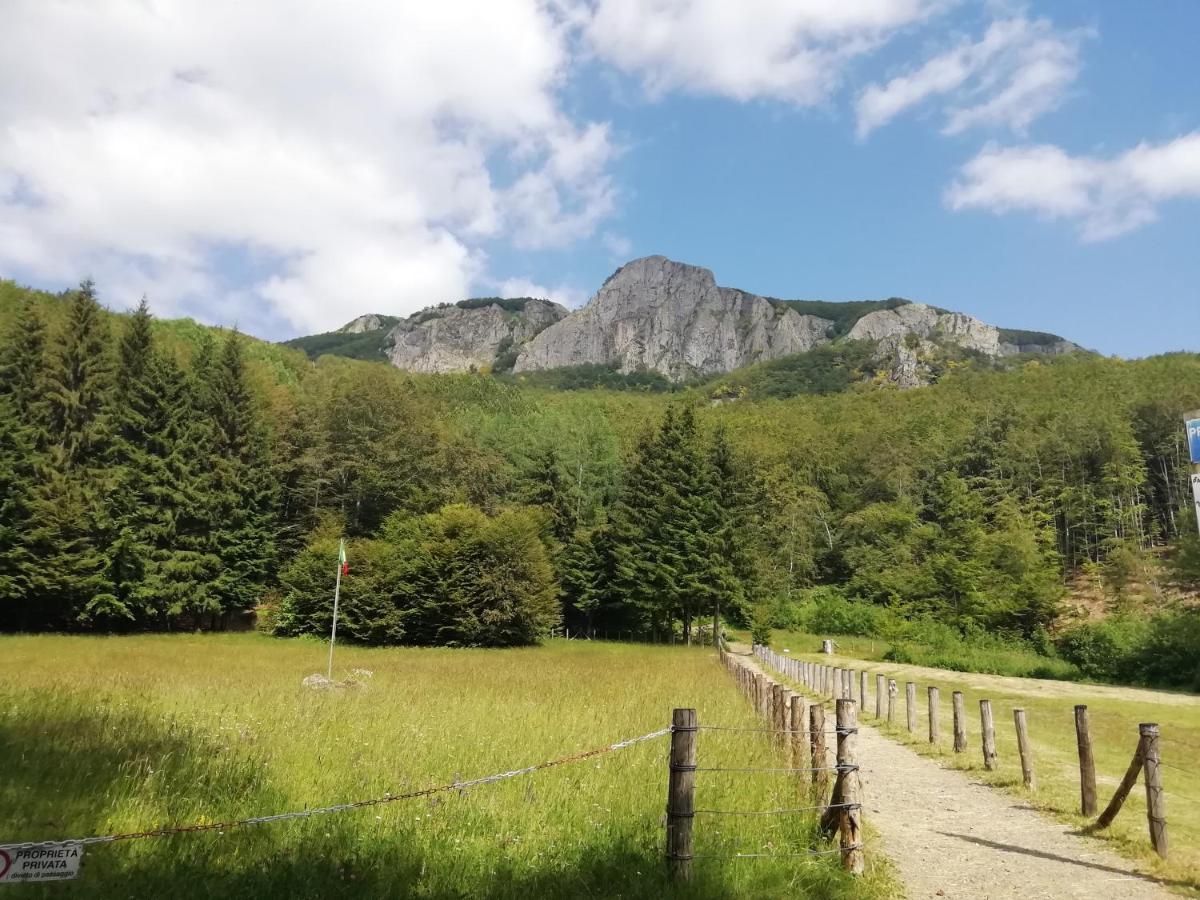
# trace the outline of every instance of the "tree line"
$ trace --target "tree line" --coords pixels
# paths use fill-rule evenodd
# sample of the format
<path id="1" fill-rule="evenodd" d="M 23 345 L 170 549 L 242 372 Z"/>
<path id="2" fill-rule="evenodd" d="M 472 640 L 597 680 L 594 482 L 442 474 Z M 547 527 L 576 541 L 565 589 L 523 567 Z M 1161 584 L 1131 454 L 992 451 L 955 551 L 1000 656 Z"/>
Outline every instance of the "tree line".
<path id="1" fill-rule="evenodd" d="M 1027 362 L 1010 372 L 955 371 L 932 387 L 904 392 L 860 384 L 830 396 L 728 401 L 695 387 L 668 394 L 592 390 L 564 393 L 529 382 L 474 375 L 420 376 L 350 359 L 322 358 L 181 322 L 154 322 L 144 306 L 128 317 L 106 313 L 87 283 L 65 298 L 30 297 L 7 322 L 0 376 L 0 594 L 9 609 L 3 628 L 107 630 L 225 626 L 250 609 L 281 634 L 327 630 L 337 538 L 348 538 L 352 571 L 343 584 L 349 637 L 376 642 L 495 644 L 532 641 L 560 622 L 577 631 L 688 639 L 719 620 L 789 624 L 817 589 L 902 615 L 1044 643 L 1061 616 L 1068 582 L 1089 576 L 1114 597 L 1143 580 L 1141 567 L 1166 561 L 1184 584 L 1197 582 L 1195 534 L 1180 416 L 1200 405 L 1200 358 L 1185 353 L 1132 362 L 1091 357 Z"/>

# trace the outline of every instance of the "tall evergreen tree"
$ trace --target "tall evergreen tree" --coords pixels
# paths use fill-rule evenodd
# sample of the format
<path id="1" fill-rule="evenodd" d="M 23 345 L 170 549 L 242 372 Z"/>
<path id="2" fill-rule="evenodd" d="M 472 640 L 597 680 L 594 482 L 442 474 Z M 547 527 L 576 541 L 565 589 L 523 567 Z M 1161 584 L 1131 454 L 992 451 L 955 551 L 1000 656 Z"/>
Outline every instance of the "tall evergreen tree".
<path id="1" fill-rule="evenodd" d="M 253 607 L 272 574 L 275 554 L 274 539 L 274 484 L 267 444 L 267 436 L 248 383 L 240 335 L 232 331 L 222 346 L 219 358 L 213 361 L 205 393 L 212 433 L 208 490 L 213 527 L 209 551 L 220 559 L 220 568 L 211 586 L 216 610 L 225 615 Z"/>
<path id="2" fill-rule="evenodd" d="M 72 298 L 65 326 L 50 352 L 46 372 L 47 451 L 39 458 L 39 485 L 32 505 L 28 540 L 35 562 L 29 577 L 29 598 L 37 605 L 39 618 L 53 627 L 66 627 L 75 622 L 89 622 L 122 612 L 108 577 L 112 530 L 105 503 L 114 485 L 106 459 L 110 438 L 108 407 L 112 386 L 112 368 L 106 323 L 91 281 L 84 281 Z"/>
<path id="3" fill-rule="evenodd" d="M 150 314 L 144 299 L 128 323 L 119 345 L 117 381 L 112 416 L 113 430 L 110 457 L 117 485 L 110 502 L 114 539 L 110 554 L 110 579 L 122 610 L 129 618 L 163 626 L 182 611 L 205 607 L 204 583 L 210 567 L 187 524 L 195 518 L 200 504 L 198 443 L 185 378 L 175 362 L 155 348 Z"/>
<path id="4" fill-rule="evenodd" d="M 34 562 L 28 539 L 37 482 L 37 461 L 46 444 L 46 408 L 41 396 L 45 373 L 45 328 L 33 304 L 27 301 L 21 308 L 10 334 L 0 350 L 0 611 L 9 624 L 25 630 L 37 624 L 36 610 L 29 600 L 30 583 Z"/>

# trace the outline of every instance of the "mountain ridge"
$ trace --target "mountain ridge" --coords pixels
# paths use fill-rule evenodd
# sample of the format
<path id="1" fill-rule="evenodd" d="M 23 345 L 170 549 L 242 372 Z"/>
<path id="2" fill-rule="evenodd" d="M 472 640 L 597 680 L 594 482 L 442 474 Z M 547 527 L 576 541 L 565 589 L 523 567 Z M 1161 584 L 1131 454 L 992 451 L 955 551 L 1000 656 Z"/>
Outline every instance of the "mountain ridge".
<path id="1" fill-rule="evenodd" d="M 335 332 L 285 342 L 316 356 L 345 345 L 355 352 L 370 344 L 371 356 L 410 371 L 437 373 L 472 371 L 529 373 L 579 367 L 604 367 L 626 376 L 638 372 L 656 373 L 675 383 L 708 378 L 846 341 L 870 342 L 873 360 L 890 381 L 904 388 L 929 383 L 939 355 L 969 353 L 992 359 L 1028 354 L 1058 355 L 1082 350 L 1077 344 L 1047 332 L 1000 328 L 973 316 L 896 297 L 860 301 L 785 300 L 718 285 L 712 270 L 658 256 L 630 260 L 612 273 L 585 306 L 574 311 L 540 298 L 479 298 L 430 306 L 404 319 L 373 314 L 362 315 Z"/>

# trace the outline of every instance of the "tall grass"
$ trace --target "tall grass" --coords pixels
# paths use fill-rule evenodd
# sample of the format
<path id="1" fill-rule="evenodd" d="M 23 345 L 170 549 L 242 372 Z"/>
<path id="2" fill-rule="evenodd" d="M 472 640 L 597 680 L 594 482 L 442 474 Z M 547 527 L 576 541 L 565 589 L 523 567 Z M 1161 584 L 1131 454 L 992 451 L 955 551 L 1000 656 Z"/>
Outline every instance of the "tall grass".
<path id="1" fill-rule="evenodd" d="M 301 689 L 301 678 L 324 667 L 323 645 L 246 635 L 107 638 L 49 636 L 0 638 L 0 841 L 52 839 L 262 815 L 406 791 L 530 765 L 665 727 L 675 706 L 697 706 L 702 723 L 755 725 L 754 717 L 709 651 L 560 641 L 543 648 L 511 650 L 338 649 L 337 670 L 365 667 L 374 673 L 364 688 L 324 694 Z M 662 897 L 871 897 L 891 894 L 889 875 L 879 864 L 857 883 L 842 875 L 836 857 L 742 861 L 697 859 L 693 885 L 675 892 L 664 877 L 663 840 L 667 737 L 609 755 L 470 790 L 311 819 L 90 847 L 78 882 L 8 887 L 13 896 L 144 897 Z M 696 853 L 789 852 L 817 845 L 809 817 L 696 817 Z M 790 776 L 699 773 L 697 805 L 705 809 L 761 809 L 795 806 L 797 786 Z M 780 765 L 765 735 L 702 731 L 699 746 L 702 765 Z"/>

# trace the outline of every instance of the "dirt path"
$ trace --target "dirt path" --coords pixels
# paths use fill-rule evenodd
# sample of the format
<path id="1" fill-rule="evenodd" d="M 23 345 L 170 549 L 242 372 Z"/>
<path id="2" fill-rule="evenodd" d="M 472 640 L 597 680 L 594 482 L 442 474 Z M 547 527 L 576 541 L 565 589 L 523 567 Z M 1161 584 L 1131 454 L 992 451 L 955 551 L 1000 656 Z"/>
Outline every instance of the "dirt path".
<path id="1" fill-rule="evenodd" d="M 1055 680 L 970 673 L 905 664 L 866 660 L 834 654 L 791 653 L 797 658 L 820 661 L 824 664 L 891 673 L 896 676 L 903 676 L 904 680 L 935 681 L 951 679 L 974 691 L 999 690 L 1009 694 L 1043 698 L 1068 697 L 1074 702 L 1086 701 L 1090 698 L 1100 698 L 1188 706 L 1200 706 L 1200 695 L 1180 692 L 1162 691 L 1140 688 L 1070 682 Z"/>
<path id="2" fill-rule="evenodd" d="M 1134 873 L 1132 864 L 1107 850 L 1097 841 L 1074 835 L 1069 827 L 1055 823 L 1014 799 L 970 779 L 966 774 L 947 769 L 886 738 L 870 726 L 859 723 L 859 743 L 866 823 L 878 834 L 877 850 L 891 859 L 910 899 L 981 900 L 1051 898 L 1159 900 L 1176 896 L 1151 878 Z M 747 647 L 738 647 L 734 652 L 747 653 Z"/>

